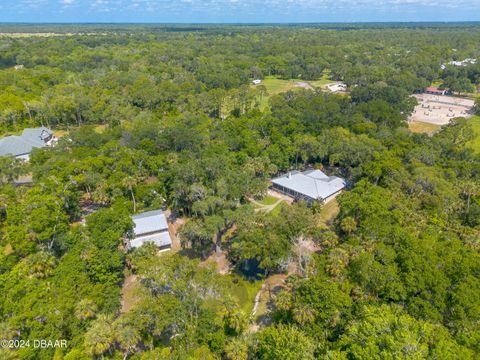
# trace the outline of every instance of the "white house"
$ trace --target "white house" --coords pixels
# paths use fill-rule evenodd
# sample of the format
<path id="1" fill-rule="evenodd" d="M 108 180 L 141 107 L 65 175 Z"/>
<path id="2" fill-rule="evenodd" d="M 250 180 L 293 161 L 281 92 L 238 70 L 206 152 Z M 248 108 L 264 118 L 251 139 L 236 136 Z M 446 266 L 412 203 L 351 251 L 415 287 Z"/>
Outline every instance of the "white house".
<path id="1" fill-rule="evenodd" d="M 344 179 L 334 176 L 328 176 L 320 170 L 310 170 L 302 172 L 293 171 L 272 180 L 272 188 L 282 193 L 292 197 L 298 200 L 304 200 L 308 202 L 319 201 L 328 202 L 337 196 L 346 186 L 346 182 Z"/>
<path id="2" fill-rule="evenodd" d="M 257 85 L 261 84 L 262 80 L 258 79 L 256 79 L 251 82 L 255 85 Z"/>
<path id="3" fill-rule="evenodd" d="M 22 135 L 18 136 L 9 136 L 0 139 L 0 156 L 5 156 L 12 155 L 20 159 L 29 160 L 29 155 L 34 148 L 42 148 L 47 146 L 51 146 L 54 142 L 55 138 L 52 131 L 45 127 L 40 127 L 38 128 L 28 128 L 23 130 Z"/>
<path id="4" fill-rule="evenodd" d="M 129 241 L 129 248 L 138 248 L 148 241 L 153 243 L 162 250 L 171 250 L 172 241 L 168 229 L 168 225 L 166 217 L 162 210 L 156 210 L 138 214 L 131 217 L 135 225 L 134 230 L 134 238 Z"/>

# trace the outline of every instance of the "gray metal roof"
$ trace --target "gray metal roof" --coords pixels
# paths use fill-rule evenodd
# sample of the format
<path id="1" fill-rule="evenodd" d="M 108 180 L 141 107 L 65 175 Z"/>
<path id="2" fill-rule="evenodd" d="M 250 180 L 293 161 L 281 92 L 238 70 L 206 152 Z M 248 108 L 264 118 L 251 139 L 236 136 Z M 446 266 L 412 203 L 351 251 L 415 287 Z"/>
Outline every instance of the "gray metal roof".
<path id="1" fill-rule="evenodd" d="M 45 127 L 41 127 L 37 128 L 28 128 L 23 130 L 22 134 L 22 138 L 33 143 L 35 142 L 39 144 L 44 144 L 49 138 L 53 136 L 53 135 L 52 131 Z"/>
<path id="2" fill-rule="evenodd" d="M 168 224 L 165 215 L 162 210 L 155 210 L 132 216 L 132 219 L 135 224 L 134 233 L 137 237 L 141 235 L 153 233 L 168 230 Z"/>
<path id="3" fill-rule="evenodd" d="M 8 155 L 19 156 L 29 154 L 33 148 L 41 148 L 46 146 L 48 140 L 53 134 L 50 130 L 44 127 L 24 129 L 21 136 L 10 136 L 0 139 L 0 156 L 4 156 Z"/>
<path id="4" fill-rule="evenodd" d="M 330 177 L 319 170 L 310 170 L 303 172 L 293 171 L 282 176 L 272 180 L 272 183 L 301 194 L 312 199 L 325 199 L 345 188 L 346 184 L 344 179 L 334 176 Z"/>
<path id="5" fill-rule="evenodd" d="M 130 241 L 130 246 L 133 248 L 137 248 L 148 242 L 153 242 L 157 247 L 171 246 L 172 242 L 168 231 L 163 231 L 165 232 L 157 233 L 150 235 L 138 237 L 133 240 Z"/>

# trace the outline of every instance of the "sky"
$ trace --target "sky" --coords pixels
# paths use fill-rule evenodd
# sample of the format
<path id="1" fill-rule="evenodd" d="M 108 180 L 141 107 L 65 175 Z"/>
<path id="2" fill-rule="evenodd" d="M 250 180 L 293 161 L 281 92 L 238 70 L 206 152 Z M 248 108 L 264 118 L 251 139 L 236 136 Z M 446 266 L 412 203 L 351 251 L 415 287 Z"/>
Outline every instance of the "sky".
<path id="1" fill-rule="evenodd" d="M 480 0 L 0 0 L 0 22 L 122 22 L 145 23 L 286 23 L 297 22 L 379 22 L 402 21 L 480 21 Z"/>

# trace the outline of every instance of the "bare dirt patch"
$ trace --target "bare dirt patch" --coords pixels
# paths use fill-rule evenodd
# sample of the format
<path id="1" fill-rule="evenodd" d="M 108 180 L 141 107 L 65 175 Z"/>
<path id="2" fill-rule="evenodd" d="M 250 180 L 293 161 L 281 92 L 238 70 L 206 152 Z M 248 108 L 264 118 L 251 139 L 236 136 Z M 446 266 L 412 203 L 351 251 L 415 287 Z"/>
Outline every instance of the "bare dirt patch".
<path id="1" fill-rule="evenodd" d="M 296 87 L 300 87 L 308 90 L 314 90 L 313 86 L 306 82 L 296 82 L 294 86 Z"/>
<path id="2" fill-rule="evenodd" d="M 449 123 L 454 117 L 471 117 L 472 113 L 471 110 L 474 104 L 474 101 L 469 99 L 458 97 L 427 94 L 415 94 L 414 96 L 417 100 L 419 104 L 415 108 L 413 113 L 408 120 L 411 122 L 419 122 L 432 124 L 441 126 Z"/>

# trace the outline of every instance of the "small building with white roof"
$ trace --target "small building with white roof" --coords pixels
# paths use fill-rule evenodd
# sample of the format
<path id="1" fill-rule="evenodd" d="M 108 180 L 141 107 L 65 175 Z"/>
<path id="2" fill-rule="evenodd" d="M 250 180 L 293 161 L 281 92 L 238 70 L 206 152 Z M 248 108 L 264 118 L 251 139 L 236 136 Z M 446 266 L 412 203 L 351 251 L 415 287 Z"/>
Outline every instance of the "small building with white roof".
<path id="1" fill-rule="evenodd" d="M 330 92 L 336 93 L 341 92 L 346 92 L 347 90 L 347 85 L 343 82 L 338 82 L 336 83 L 329 84 L 328 83 L 327 88 Z"/>
<path id="2" fill-rule="evenodd" d="M 346 182 L 344 179 L 334 176 L 328 176 L 320 170 L 308 170 L 303 172 L 293 171 L 272 180 L 272 188 L 284 194 L 292 197 L 298 200 L 304 200 L 308 202 L 316 201 L 327 202 L 336 197 L 346 186 Z"/>
<path id="3" fill-rule="evenodd" d="M 129 241 L 129 248 L 137 248 L 148 242 L 152 242 L 153 243 L 162 250 L 171 250 L 172 242 L 168 229 L 168 223 L 165 215 L 162 210 L 155 210 L 131 216 L 134 223 L 134 238 Z"/>

